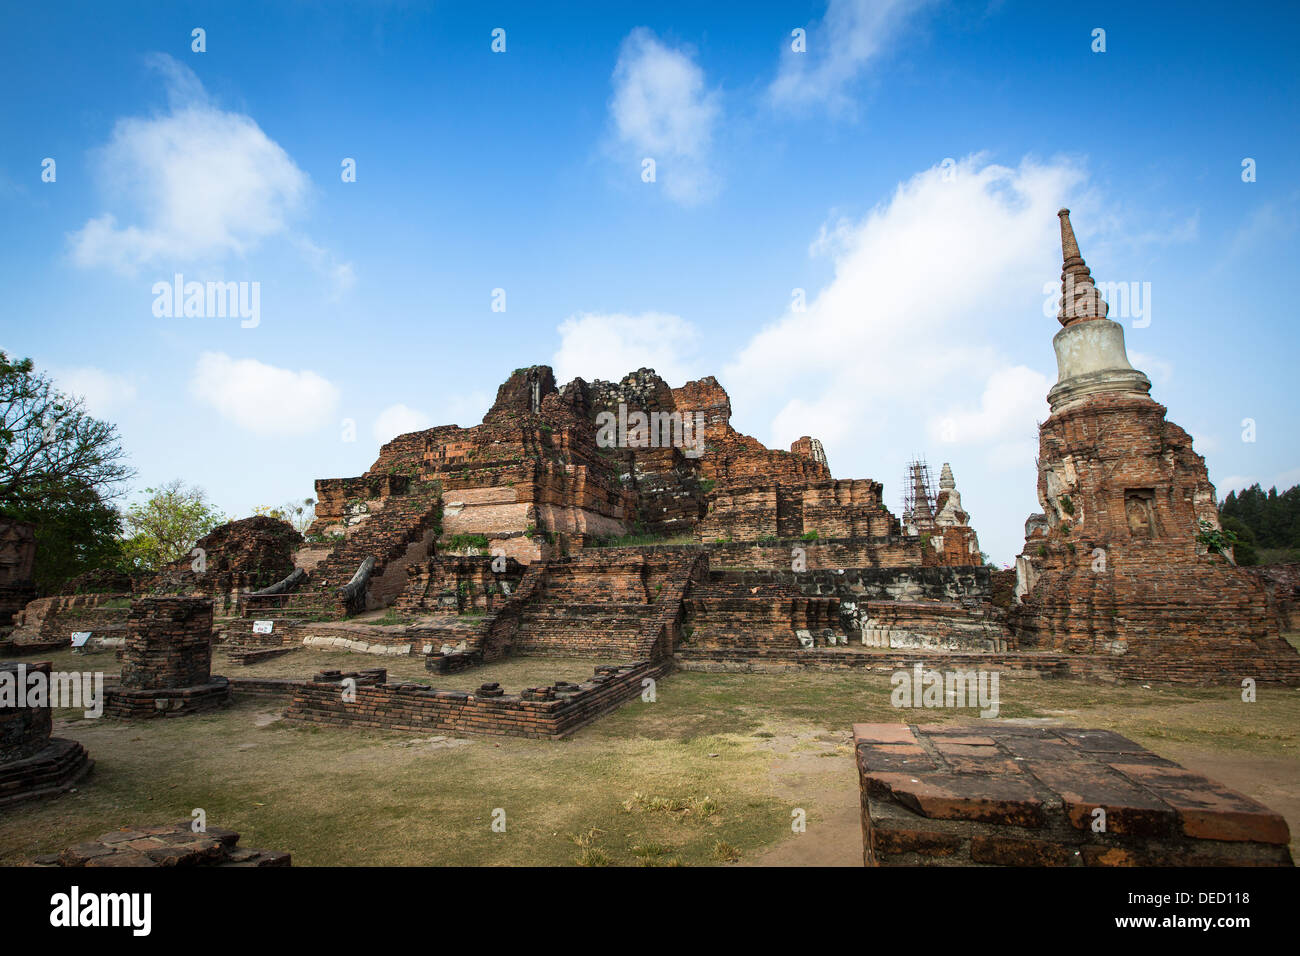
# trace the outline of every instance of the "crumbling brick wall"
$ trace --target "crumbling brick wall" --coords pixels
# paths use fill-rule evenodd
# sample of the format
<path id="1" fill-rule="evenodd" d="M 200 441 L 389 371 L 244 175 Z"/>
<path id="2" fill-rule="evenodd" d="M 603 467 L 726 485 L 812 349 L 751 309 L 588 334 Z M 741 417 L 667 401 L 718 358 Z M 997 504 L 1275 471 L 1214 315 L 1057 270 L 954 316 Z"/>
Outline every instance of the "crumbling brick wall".
<path id="1" fill-rule="evenodd" d="M 207 684 L 210 680 L 211 646 L 213 607 L 211 599 L 183 597 L 151 597 L 134 600 L 131 608 L 121 670 L 121 687 L 128 690 L 175 689 Z"/>

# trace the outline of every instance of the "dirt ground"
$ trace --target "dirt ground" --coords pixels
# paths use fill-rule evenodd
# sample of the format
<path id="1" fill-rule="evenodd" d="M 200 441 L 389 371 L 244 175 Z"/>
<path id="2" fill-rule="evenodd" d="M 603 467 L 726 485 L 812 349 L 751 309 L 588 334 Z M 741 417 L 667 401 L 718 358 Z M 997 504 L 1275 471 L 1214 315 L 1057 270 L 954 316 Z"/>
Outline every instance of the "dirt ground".
<path id="1" fill-rule="evenodd" d="M 889 675 L 795 673 L 774 675 L 679 672 L 659 681 L 656 702 L 633 701 L 563 741 L 405 734 L 300 725 L 284 719 L 272 702 L 246 698 L 222 713 L 138 722 L 87 719 L 60 711 L 54 734 L 82 741 L 98 765 L 76 793 L 0 810 L 0 864 L 14 865 L 115 828 L 187 819 L 200 807 L 211 824 L 239 830 L 243 845 L 290 851 L 297 865 L 861 865 L 857 780 L 849 737 L 853 722 L 979 722 L 974 710 L 903 711 L 891 706 Z M 1256 703 L 1243 703 L 1239 689 L 1097 684 L 1007 676 L 1001 683 L 1001 718 L 1114 729 L 1281 812 L 1300 833 L 1300 690 L 1261 686 Z M 213 671 L 230 675 L 307 676 L 318 670 L 388 666 L 393 678 L 467 689 L 494 679 L 509 691 L 562 678 L 578 681 L 603 661 L 521 658 L 444 678 L 428 675 L 416 660 L 304 649 L 250 668 L 233 667 L 217 653 Z M 66 651 L 53 656 L 56 668 L 117 670 L 113 654 L 74 655 Z M 508 821 L 503 833 L 491 825 L 496 816 Z"/>

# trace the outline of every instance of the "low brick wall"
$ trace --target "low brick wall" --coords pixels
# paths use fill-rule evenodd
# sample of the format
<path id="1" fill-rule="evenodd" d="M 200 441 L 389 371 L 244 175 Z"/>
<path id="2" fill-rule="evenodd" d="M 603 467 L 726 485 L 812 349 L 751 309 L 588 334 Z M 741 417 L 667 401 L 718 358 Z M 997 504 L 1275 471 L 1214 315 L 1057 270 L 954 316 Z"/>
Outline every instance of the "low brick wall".
<path id="1" fill-rule="evenodd" d="M 231 678 L 229 682 L 236 702 L 248 698 L 263 700 L 288 700 L 308 681 L 300 679 L 256 678 Z"/>
<path id="2" fill-rule="evenodd" d="M 644 661 L 617 667 L 599 667 L 593 678 L 579 685 L 559 684 L 544 688 L 530 688 L 517 695 L 507 695 L 494 685 L 486 685 L 475 693 L 439 690 L 413 684 L 363 683 L 358 679 L 354 701 L 344 701 L 341 679 L 360 675 L 321 675 L 297 688 L 285 718 L 311 723 L 424 733 L 433 732 L 471 733 L 553 739 L 566 736 L 641 693 L 644 678 L 658 679 L 669 671 L 671 665 Z"/>
<path id="3" fill-rule="evenodd" d="M 206 683 L 180 688 L 148 689 L 135 690 L 119 688 L 108 692 L 104 712 L 107 716 L 133 719 L 187 715 L 226 707 L 231 703 L 231 684 L 225 677 L 214 675 Z"/>
<path id="4" fill-rule="evenodd" d="M 865 865 L 1145 866 L 1291 865 L 1288 825 L 1280 815 L 1248 797 L 1183 768 L 1110 731 L 984 723 L 962 725 L 858 724 L 853 730 L 860 785 Z"/>
<path id="5" fill-rule="evenodd" d="M 986 651 L 1003 652 L 1014 649 L 1014 639 L 1000 612 L 988 605 L 977 607 L 937 602 L 869 601 L 859 603 L 856 609 L 861 626 L 861 639 L 867 646 L 893 648 L 942 649 L 952 651 Z"/>
<path id="6" fill-rule="evenodd" d="M 920 652 L 866 652 L 854 649 L 817 647 L 810 649 L 763 649 L 759 650 L 678 648 L 674 661 L 682 670 L 708 672 L 787 673 L 796 670 L 832 671 L 859 671 L 886 673 L 910 669 L 917 663 L 928 669 L 1004 671 L 1040 677 L 1067 677 L 1072 675 L 1071 661 L 1066 655 Z"/>
<path id="7" fill-rule="evenodd" d="M 945 602 L 987 600 L 991 593 L 992 572 L 986 567 L 885 567 L 842 565 L 819 567 L 813 564 L 818 546 L 804 544 L 808 549 L 808 570 L 795 572 L 791 569 L 790 548 L 784 549 L 785 565 L 774 568 L 760 569 L 727 568 L 724 563 L 725 555 L 711 557 L 709 578 L 714 581 L 732 583 L 742 587 L 771 583 L 795 586 L 806 595 L 837 597 L 844 600 L 938 601 Z M 729 546 L 718 546 L 723 552 Z"/>
<path id="8" fill-rule="evenodd" d="M 675 662 L 682 670 L 715 672 L 786 673 L 793 670 L 893 672 L 920 664 L 927 668 L 945 670 L 978 669 L 1114 683 L 1123 681 L 1171 683 L 1198 686 L 1238 686 L 1248 677 L 1257 683 L 1300 687 L 1300 661 L 1293 656 L 1202 658 L 1158 662 L 1150 659 L 1029 652 L 1018 653 L 866 652 L 851 648 L 765 649 L 681 647 L 675 653 Z"/>
<path id="9" fill-rule="evenodd" d="M 305 646 L 322 650 L 337 650 L 380 655 L 406 655 L 439 654 L 444 644 L 455 647 L 463 643 L 478 646 L 494 618 L 488 616 L 445 616 L 445 621 L 431 622 L 426 620 L 417 626 L 371 625 L 354 622 L 303 622 L 274 618 L 271 634 L 253 633 L 254 617 L 231 620 L 223 630 L 227 644 L 232 648 L 261 649 Z"/>
<path id="10" fill-rule="evenodd" d="M 60 595 L 42 598 L 30 602 L 17 617 L 12 639 L 16 645 L 56 643 L 60 646 L 68 646 L 73 631 L 110 631 L 116 634 L 125 632 L 129 610 L 124 603 L 131 596 L 126 593 L 94 593 L 74 595 Z M 111 604 L 122 606 L 105 606 Z"/>

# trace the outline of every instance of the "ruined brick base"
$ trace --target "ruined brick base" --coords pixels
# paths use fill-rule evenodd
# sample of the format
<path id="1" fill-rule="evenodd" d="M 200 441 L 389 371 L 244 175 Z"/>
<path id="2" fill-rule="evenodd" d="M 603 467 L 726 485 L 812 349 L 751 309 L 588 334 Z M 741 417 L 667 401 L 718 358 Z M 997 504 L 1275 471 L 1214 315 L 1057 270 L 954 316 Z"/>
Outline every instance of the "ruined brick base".
<path id="1" fill-rule="evenodd" d="M 88 776 L 93 769 L 94 762 L 79 742 L 61 738 L 50 738 L 48 744 L 30 757 L 0 764 L 0 806 L 30 799 L 52 796 L 68 791 Z"/>
<path id="2" fill-rule="evenodd" d="M 126 718 L 146 718 L 184 715 L 227 707 L 231 701 L 231 685 L 226 678 L 214 675 L 209 683 L 191 687 L 145 690 L 116 689 L 108 692 L 104 711 L 107 716 Z"/>
<path id="3" fill-rule="evenodd" d="M 43 866 L 78 867 L 136 867 L 207 866 L 265 867 L 291 865 L 291 854 L 283 852 L 238 847 L 239 833 L 211 826 L 201 833 L 192 832 L 190 820 L 175 824 L 114 831 L 101 835 L 94 840 L 74 845 L 57 854 L 39 857 L 34 863 Z"/>
<path id="4" fill-rule="evenodd" d="M 1144 866 L 1291 866 L 1288 826 L 1282 817 L 1256 801 L 1187 770 L 1110 731 L 981 723 L 961 725 L 858 724 L 853 728 L 861 791 L 865 865 Z"/>
<path id="5" fill-rule="evenodd" d="M 312 723 L 414 732 L 474 733 L 542 738 L 563 738 L 642 693 L 645 678 L 657 679 L 669 671 L 670 664 L 643 661 L 625 665 L 598 667 L 594 676 L 578 685 L 562 681 L 548 687 L 528 688 L 516 695 L 508 695 L 495 685 L 487 684 L 474 693 L 431 689 L 420 684 L 386 684 L 382 668 L 357 674 L 325 673 L 297 687 L 285 718 Z M 356 679 L 355 700 L 345 702 L 340 681 L 348 676 Z"/>
<path id="6" fill-rule="evenodd" d="M 851 646 L 792 650 L 783 648 L 759 649 L 678 647 L 673 660 L 683 670 L 713 672 L 786 673 L 795 670 L 839 671 L 858 670 L 886 673 L 919 665 L 938 670 L 990 670 L 1111 683 L 1133 682 L 1182 684 L 1196 686 L 1239 686 L 1246 677 L 1260 684 L 1300 687 L 1300 656 L 1211 657 L 1164 660 L 1143 658 L 1033 652 L 984 653 L 902 652 L 865 651 Z"/>

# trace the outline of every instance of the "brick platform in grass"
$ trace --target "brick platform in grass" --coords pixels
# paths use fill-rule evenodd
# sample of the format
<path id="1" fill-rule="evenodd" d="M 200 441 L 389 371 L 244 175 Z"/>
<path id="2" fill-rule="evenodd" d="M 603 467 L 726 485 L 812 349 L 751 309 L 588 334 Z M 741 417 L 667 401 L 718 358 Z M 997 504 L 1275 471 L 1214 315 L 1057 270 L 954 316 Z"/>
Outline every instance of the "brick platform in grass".
<path id="1" fill-rule="evenodd" d="M 958 725 L 855 724 L 854 735 L 861 790 L 864 861 L 869 866 L 925 865 L 1084 866 L 1291 866 L 1288 826 L 1282 817 L 1256 801 L 1182 767 L 1111 731 L 983 723 Z M 1096 808 L 1104 809 L 1105 832 L 1095 832 Z"/>
<path id="2" fill-rule="evenodd" d="M 309 723 L 422 733 L 433 732 L 468 733 L 550 739 L 563 738 L 643 693 L 645 679 L 659 679 L 671 670 L 667 662 L 638 661 L 627 665 L 600 665 L 590 679 L 577 684 L 565 681 L 508 695 L 497 683 L 484 683 L 475 693 L 436 689 L 417 684 L 387 683 L 385 669 L 372 669 L 356 673 L 324 672 L 297 686 L 285 718 Z M 355 694 L 345 701 L 342 691 L 345 677 L 356 681 Z"/>
<path id="3" fill-rule="evenodd" d="M 193 832 L 189 820 L 172 825 L 122 829 L 103 834 L 93 840 L 71 846 L 59 853 L 36 858 L 35 864 L 41 866 L 82 867 L 136 867 L 211 866 L 257 867 L 291 866 L 290 853 L 238 847 L 239 833 L 210 826 L 203 832 Z"/>

